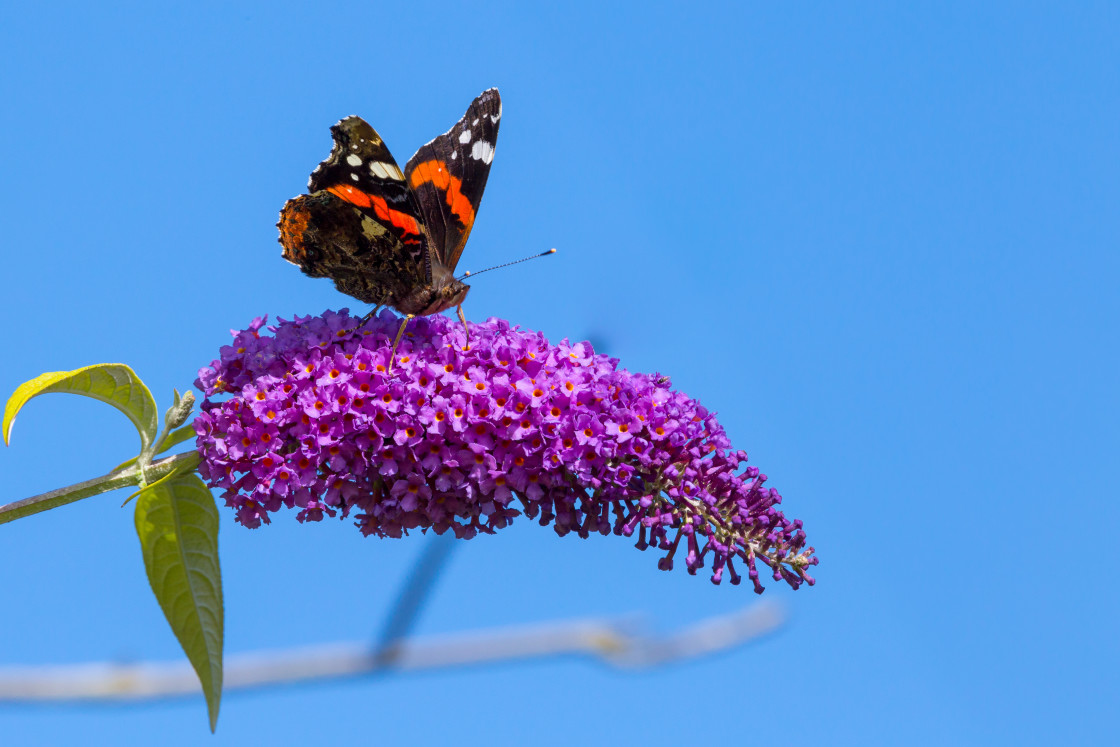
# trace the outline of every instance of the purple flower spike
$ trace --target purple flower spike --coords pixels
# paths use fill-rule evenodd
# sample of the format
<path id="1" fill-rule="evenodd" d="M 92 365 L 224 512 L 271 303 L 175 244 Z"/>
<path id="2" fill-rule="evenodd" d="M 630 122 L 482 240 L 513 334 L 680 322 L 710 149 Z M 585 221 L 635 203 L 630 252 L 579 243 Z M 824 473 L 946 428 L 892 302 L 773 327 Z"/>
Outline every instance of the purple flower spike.
<path id="1" fill-rule="evenodd" d="M 256 528 L 282 507 L 299 508 L 299 521 L 353 515 L 362 533 L 398 538 L 412 529 L 452 531 L 459 539 L 496 531 L 523 513 L 562 534 L 636 536 L 636 547 L 661 549 L 660 569 L 671 569 L 678 550 L 690 574 L 711 563 L 713 583 L 741 581 L 737 563 L 761 594 L 758 562 L 795 589 L 814 582 L 807 570 L 818 562 L 798 521 L 789 521 L 776 506 L 782 499 L 755 467 L 740 468 L 747 454 L 734 450 L 712 414 L 688 396 L 670 389 L 667 378 L 618 370 L 616 359 L 594 353 L 588 343 L 551 345 L 541 334 L 520 330 L 497 318 L 471 327 L 469 348 L 462 326 L 440 315 L 411 320 L 389 373 L 390 346 L 400 321 L 387 312 L 363 325 L 346 311 L 280 322 L 262 337 L 263 319 L 257 319 L 201 373 L 195 385 L 207 395 L 195 424 L 203 478 L 236 510 L 239 523 Z"/>

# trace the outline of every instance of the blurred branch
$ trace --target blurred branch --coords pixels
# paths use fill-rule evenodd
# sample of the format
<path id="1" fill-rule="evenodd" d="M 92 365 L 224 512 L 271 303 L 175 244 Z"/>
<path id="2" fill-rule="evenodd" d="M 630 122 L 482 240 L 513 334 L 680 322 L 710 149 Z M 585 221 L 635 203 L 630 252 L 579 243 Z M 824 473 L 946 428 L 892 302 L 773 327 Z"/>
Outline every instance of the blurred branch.
<path id="1" fill-rule="evenodd" d="M 586 619 L 492 629 L 472 633 L 416 638 L 394 644 L 392 657 L 387 659 L 383 649 L 371 651 L 367 642 L 331 644 L 237 655 L 226 658 L 224 692 L 384 673 L 436 669 L 574 654 L 592 656 L 616 667 L 633 668 L 657 666 L 734 647 L 774 631 L 784 623 L 784 613 L 776 603 L 760 602 L 734 613 L 707 619 L 666 637 L 650 636 L 633 632 L 634 624 L 625 620 Z M 200 688 L 194 672 L 186 661 L 131 664 L 97 663 L 70 666 L 0 667 L 0 702 L 144 700 L 197 694 Z"/>
<path id="2" fill-rule="evenodd" d="M 673 634 L 661 637 L 638 634 L 633 617 L 622 619 L 581 619 L 412 639 L 408 636 L 456 542 L 450 535 L 433 536 L 405 580 L 375 646 L 364 642 L 329 644 L 237 655 L 225 659 L 223 692 L 388 673 L 454 667 L 574 654 L 592 656 L 619 668 L 653 667 L 730 648 L 774 631 L 784 623 L 784 612 L 776 603 L 760 602 L 728 615 L 709 618 Z M 107 662 L 68 666 L 0 667 L 0 702 L 103 701 L 131 701 L 193 695 L 200 691 L 197 676 L 187 661 L 122 664 Z"/>
<path id="3" fill-rule="evenodd" d="M 439 572 L 446 563 L 456 543 L 453 533 L 432 536 L 403 585 L 379 637 L 376 649 L 376 656 L 380 664 L 387 664 L 397 657 L 400 643 L 407 637 L 433 588 Z"/>

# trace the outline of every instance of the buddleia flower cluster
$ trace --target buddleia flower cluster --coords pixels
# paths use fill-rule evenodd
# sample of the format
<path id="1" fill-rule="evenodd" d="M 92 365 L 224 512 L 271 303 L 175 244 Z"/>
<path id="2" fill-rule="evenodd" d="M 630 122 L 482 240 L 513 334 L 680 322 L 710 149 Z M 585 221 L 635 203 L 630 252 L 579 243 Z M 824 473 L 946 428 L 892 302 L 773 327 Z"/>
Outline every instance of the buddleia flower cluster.
<path id="1" fill-rule="evenodd" d="M 671 569 L 679 555 L 691 574 L 710 564 L 712 582 L 740 583 L 742 568 L 760 593 L 759 564 L 794 588 L 814 582 L 807 570 L 818 562 L 798 520 L 789 521 L 778 508 L 781 498 L 742 451 L 734 451 L 712 413 L 670 385 L 665 376 L 630 373 L 586 343 L 549 343 L 544 336 L 493 318 L 466 330 L 442 315 L 411 320 L 390 367 L 391 342 L 400 321 L 387 312 L 364 323 L 344 311 L 280 322 L 268 328 L 259 317 L 201 371 L 195 385 L 207 396 L 195 421 L 202 478 L 220 492 L 243 526 L 256 527 L 282 509 L 297 509 L 300 522 L 331 516 L 352 517 L 363 534 L 397 538 L 411 530 L 451 531 L 459 539 L 503 529 L 522 513 L 562 535 L 612 534 L 635 538 L 638 549 L 656 548 L 661 570 Z"/>

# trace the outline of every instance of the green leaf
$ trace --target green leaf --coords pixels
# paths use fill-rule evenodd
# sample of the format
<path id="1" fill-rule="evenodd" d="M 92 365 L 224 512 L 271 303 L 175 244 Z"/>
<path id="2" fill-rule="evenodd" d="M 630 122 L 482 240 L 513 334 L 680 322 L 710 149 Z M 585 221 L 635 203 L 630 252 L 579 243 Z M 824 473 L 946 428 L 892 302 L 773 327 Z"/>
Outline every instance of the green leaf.
<path id="1" fill-rule="evenodd" d="M 198 437 L 192 422 L 185 425 L 171 432 L 166 438 L 161 446 L 158 453 L 163 453 L 169 449 L 183 442 Z"/>
<path id="2" fill-rule="evenodd" d="M 156 436 L 158 428 L 158 414 L 152 394 L 131 368 L 123 364 L 97 364 L 72 371 L 45 373 L 21 385 L 8 400 L 3 416 L 2 429 L 5 444 L 9 444 L 11 431 L 16 415 L 29 400 L 41 394 L 58 392 L 84 395 L 103 401 L 117 408 L 131 420 L 139 432 L 143 450 L 148 448 Z"/>
<path id="3" fill-rule="evenodd" d="M 151 587 L 175 635 L 199 677 L 208 706 L 211 730 L 216 728 L 222 685 L 222 658 L 224 615 L 217 540 L 219 524 L 218 510 L 212 495 L 197 474 L 182 475 L 144 491 L 137 502 L 135 516 L 136 526 Z"/>

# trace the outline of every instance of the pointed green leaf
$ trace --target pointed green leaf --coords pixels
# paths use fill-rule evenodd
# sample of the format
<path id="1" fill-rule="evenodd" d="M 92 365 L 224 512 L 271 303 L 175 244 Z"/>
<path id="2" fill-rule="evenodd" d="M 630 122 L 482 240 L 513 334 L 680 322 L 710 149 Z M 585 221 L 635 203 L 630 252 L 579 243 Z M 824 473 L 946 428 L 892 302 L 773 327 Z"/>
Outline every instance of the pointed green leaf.
<path id="1" fill-rule="evenodd" d="M 158 453 L 163 453 L 169 449 L 183 442 L 196 438 L 197 436 L 193 423 L 187 423 L 187 424 L 171 432 L 164 441 Z"/>
<path id="2" fill-rule="evenodd" d="M 144 491 L 137 502 L 135 520 L 150 584 L 173 631 L 199 677 L 209 710 L 211 730 L 216 728 L 222 685 L 222 657 L 224 616 L 217 539 L 219 523 L 218 512 L 213 496 L 196 474 L 182 475 Z"/>
<path id="3" fill-rule="evenodd" d="M 132 420 L 140 435 L 143 450 L 148 448 L 156 436 L 158 427 L 158 414 L 155 402 L 149 390 L 132 370 L 124 364 L 97 364 L 72 371 L 45 373 L 21 385 L 8 400 L 3 416 L 2 429 L 5 444 L 9 443 L 11 430 L 16 416 L 20 410 L 30 399 L 41 394 L 58 392 L 84 395 L 103 401 L 115 407 Z"/>

